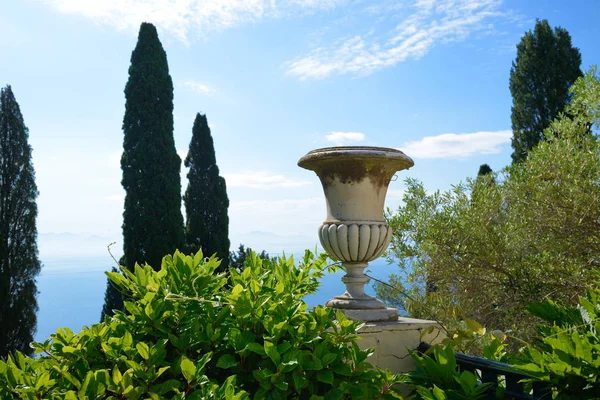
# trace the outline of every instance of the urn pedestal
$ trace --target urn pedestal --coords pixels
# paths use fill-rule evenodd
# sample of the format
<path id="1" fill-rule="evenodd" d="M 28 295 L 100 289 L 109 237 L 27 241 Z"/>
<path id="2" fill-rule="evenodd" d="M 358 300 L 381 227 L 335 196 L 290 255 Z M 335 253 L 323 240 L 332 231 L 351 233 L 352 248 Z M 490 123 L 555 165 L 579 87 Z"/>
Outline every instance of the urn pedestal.
<path id="1" fill-rule="evenodd" d="M 341 310 L 349 319 L 368 321 L 393 321 L 398 319 L 398 309 L 387 308 L 383 302 L 365 293 L 364 288 L 370 279 L 363 273 L 369 262 L 379 257 L 391 242 L 392 230 L 384 220 L 384 206 L 388 185 L 397 171 L 407 169 L 414 165 L 413 160 L 397 149 L 374 147 L 350 146 L 318 149 L 310 152 L 299 160 L 298 165 L 303 168 L 314 171 L 321 181 L 326 199 L 327 209 L 327 217 L 318 231 L 320 242 L 333 260 L 341 261 L 346 273 L 342 280 L 346 286 L 346 292 L 328 301 L 326 305 Z"/>

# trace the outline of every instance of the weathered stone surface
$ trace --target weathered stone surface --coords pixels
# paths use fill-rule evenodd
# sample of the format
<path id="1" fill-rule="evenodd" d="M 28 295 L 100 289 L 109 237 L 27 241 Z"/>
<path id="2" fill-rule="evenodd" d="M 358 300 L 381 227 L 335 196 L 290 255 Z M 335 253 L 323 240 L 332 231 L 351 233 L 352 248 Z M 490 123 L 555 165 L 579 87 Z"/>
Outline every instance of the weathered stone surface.
<path id="1" fill-rule="evenodd" d="M 385 223 L 373 224 L 359 224 L 325 223 L 318 229 L 318 235 L 321 243 L 332 259 L 339 261 L 358 263 L 369 262 L 379 257 L 391 242 L 393 230 Z"/>
<path id="2" fill-rule="evenodd" d="M 340 307 L 341 310 L 347 318 L 352 320 L 367 321 L 394 321 L 398 319 L 399 315 L 397 308 L 385 308 L 363 309 L 345 309 Z M 327 305 L 333 307 L 335 304 L 335 299 L 328 301 Z M 376 301 L 382 304 L 378 299 L 372 298 Z M 330 303 L 334 303 L 331 306 Z"/>
<path id="3" fill-rule="evenodd" d="M 409 350 L 414 352 L 422 341 L 431 344 L 439 343 L 443 338 L 443 334 L 438 323 L 434 321 L 423 320 L 401 317 L 394 321 L 388 322 L 370 322 L 361 327 L 357 333 L 362 339 L 357 342 L 359 346 L 364 349 L 372 347 L 376 350 L 368 362 L 382 368 L 389 368 L 392 372 L 397 373 L 410 371 L 414 369 L 414 364 L 412 359 L 409 354 Z M 434 328 L 433 332 L 425 335 L 421 337 L 422 333 L 432 327 Z"/>
<path id="4" fill-rule="evenodd" d="M 396 321 L 399 313 L 396 309 L 388 309 L 383 302 L 366 294 L 363 287 L 371 280 L 363 273 L 369 262 L 379 257 L 391 242 L 393 232 L 384 219 L 384 204 L 388 186 L 391 179 L 397 171 L 409 168 L 414 165 L 412 159 L 397 149 L 375 147 L 349 146 L 318 149 L 310 152 L 299 160 L 298 166 L 314 171 L 321 181 L 327 203 L 327 218 L 317 232 L 321 243 L 332 259 L 341 261 L 347 273 L 342 279 L 346 286 L 346 293 L 328 301 L 327 305 L 344 311 L 348 318 L 367 321 Z"/>

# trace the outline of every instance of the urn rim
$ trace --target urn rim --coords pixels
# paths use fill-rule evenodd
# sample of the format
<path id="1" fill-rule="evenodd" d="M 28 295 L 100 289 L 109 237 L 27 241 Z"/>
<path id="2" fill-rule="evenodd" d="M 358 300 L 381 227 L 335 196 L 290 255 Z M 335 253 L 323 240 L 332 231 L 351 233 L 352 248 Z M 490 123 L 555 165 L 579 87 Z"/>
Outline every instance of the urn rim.
<path id="1" fill-rule="evenodd" d="M 339 160 L 357 160 L 355 161 L 379 160 L 383 161 L 387 164 L 393 164 L 398 170 L 410 168 L 414 165 L 414 161 L 404 153 L 397 149 L 384 147 L 366 146 L 340 146 L 336 147 L 328 147 L 316 149 L 309 152 L 298 161 L 298 166 L 310 170 L 314 170 L 324 162 Z"/>

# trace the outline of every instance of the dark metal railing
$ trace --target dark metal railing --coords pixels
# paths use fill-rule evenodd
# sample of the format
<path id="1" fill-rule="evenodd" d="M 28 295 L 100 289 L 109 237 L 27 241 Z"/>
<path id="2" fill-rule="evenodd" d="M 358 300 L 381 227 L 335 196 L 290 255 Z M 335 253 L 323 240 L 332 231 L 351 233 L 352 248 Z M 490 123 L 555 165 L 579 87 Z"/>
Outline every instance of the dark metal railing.
<path id="1" fill-rule="evenodd" d="M 497 399 L 496 393 L 500 379 L 504 378 L 505 389 L 504 390 L 504 399 L 527 400 L 534 400 L 551 399 L 551 391 L 546 383 L 540 382 L 533 382 L 530 389 L 526 394 L 525 390 L 525 386 L 521 381 L 532 378 L 529 375 L 515 371 L 513 367 L 509 364 L 491 361 L 483 358 L 468 355 L 460 353 L 455 353 L 456 362 L 460 371 L 469 371 L 479 376 L 482 383 L 493 383 L 487 390 L 485 399 Z M 424 354 L 431 346 L 426 343 L 421 343 L 417 351 Z"/>

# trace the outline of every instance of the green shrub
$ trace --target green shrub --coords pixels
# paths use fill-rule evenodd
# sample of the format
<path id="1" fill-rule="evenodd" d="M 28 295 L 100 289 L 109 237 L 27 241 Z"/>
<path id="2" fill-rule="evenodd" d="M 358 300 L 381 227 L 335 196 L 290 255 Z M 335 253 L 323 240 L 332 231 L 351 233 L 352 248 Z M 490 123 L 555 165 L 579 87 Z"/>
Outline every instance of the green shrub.
<path id="1" fill-rule="evenodd" d="M 482 384 L 480 382 L 478 376 L 468 371 L 458 372 L 454 350 L 451 344 L 432 346 L 433 357 L 427 354 L 421 355 L 410 353 L 416 365 L 416 370 L 407 374 L 412 385 L 414 385 L 414 394 L 418 399 L 433 400 L 459 399 L 464 400 L 475 400 L 484 398 L 486 390 L 490 387 L 490 383 Z"/>
<path id="2" fill-rule="evenodd" d="M 531 304 L 528 309 L 532 314 L 546 321 L 548 325 L 542 325 L 538 327 L 540 338 L 534 345 L 528 346 L 523 350 L 522 359 L 517 369 L 533 376 L 535 380 L 547 382 L 553 390 L 553 399 L 600 399 L 600 340 L 598 336 L 600 329 L 600 277 L 597 273 L 597 280 L 587 288 L 585 296 L 580 297 L 578 305 L 574 306 L 556 303 L 550 300 L 542 303 Z"/>
<path id="3" fill-rule="evenodd" d="M 345 398 L 362 399 L 399 398 L 391 387 L 402 378 L 374 368 L 365 361 L 372 351 L 359 350 L 353 335 L 359 324 L 328 308 L 318 307 L 309 311 L 302 297 L 317 290 L 319 279 L 329 267 L 323 254 L 316 259 L 309 251 L 297 266 L 292 258 L 262 261 L 254 252 L 248 258 L 244 270 L 231 270 L 227 275 L 214 273 L 220 262 L 215 258 L 205 259 L 201 252 L 190 257 L 177 252 L 172 256 L 165 256 L 160 271 L 155 271 L 149 266 L 136 266 L 134 272 L 106 273 L 125 295 L 125 310 L 74 335 L 69 329 L 60 329 L 45 342 L 33 344 L 38 357 L 29 359 L 18 352 L 0 363 L 0 398 L 49 399 L 232 399 L 340 399 Z"/>
<path id="4" fill-rule="evenodd" d="M 444 339 L 441 343 L 433 346 L 423 355 L 411 353 L 416 365 L 416 371 L 407 374 L 409 384 L 414 385 L 414 393 L 417 398 L 434 400 L 449 399 L 481 399 L 486 386 L 480 384 L 480 376 L 465 372 L 461 373 L 457 367 L 454 351 L 457 348 L 468 348 L 477 342 L 483 343 L 482 354 L 486 359 L 513 364 L 512 370 L 529 375 L 523 381 L 529 389 L 534 382 L 544 382 L 551 391 L 553 399 L 600 399 L 600 337 L 600 273 L 596 273 L 596 279 L 588 284 L 585 296 L 581 296 L 576 306 L 555 302 L 548 299 L 544 302 L 530 304 L 527 309 L 530 314 L 545 322 L 537 327 L 538 336 L 532 344 L 527 344 L 517 352 L 507 353 L 508 348 L 504 342 L 505 337 L 496 337 L 494 333 L 486 335 L 485 329 L 473 320 L 465 320 L 469 328 L 465 330 L 447 331 L 449 337 Z M 503 381 L 497 391 L 497 396 L 503 396 Z"/>
<path id="5" fill-rule="evenodd" d="M 456 185 L 446 192 L 429 193 L 421 182 L 409 178 L 403 202 L 396 212 L 387 215 L 394 234 L 388 253 L 389 261 L 398 263 L 400 270 L 390 277 L 391 286 L 378 284 L 377 295 L 388 303 L 402 306 L 414 317 L 440 321 L 447 325 L 455 324 L 453 308 L 457 308 L 489 328 L 512 332 L 512 336 L 528 341 L 536 335 L 536 322 L 526 311 L 527 304 L 549 298 L 574 305 L 600 265 L 600 136 L 589 134 L 600 130 L 600 77 L 593 67 L 585 76 L 577 80 L 572 89 L 572 101 L 565 111 L 545 132 L 545 139 L 529 152 L 526 161 L 503 169 L 498 175 L 488 175 Z M 522 343 L 511 340 L 512 347 L 516 350 Z"/>

